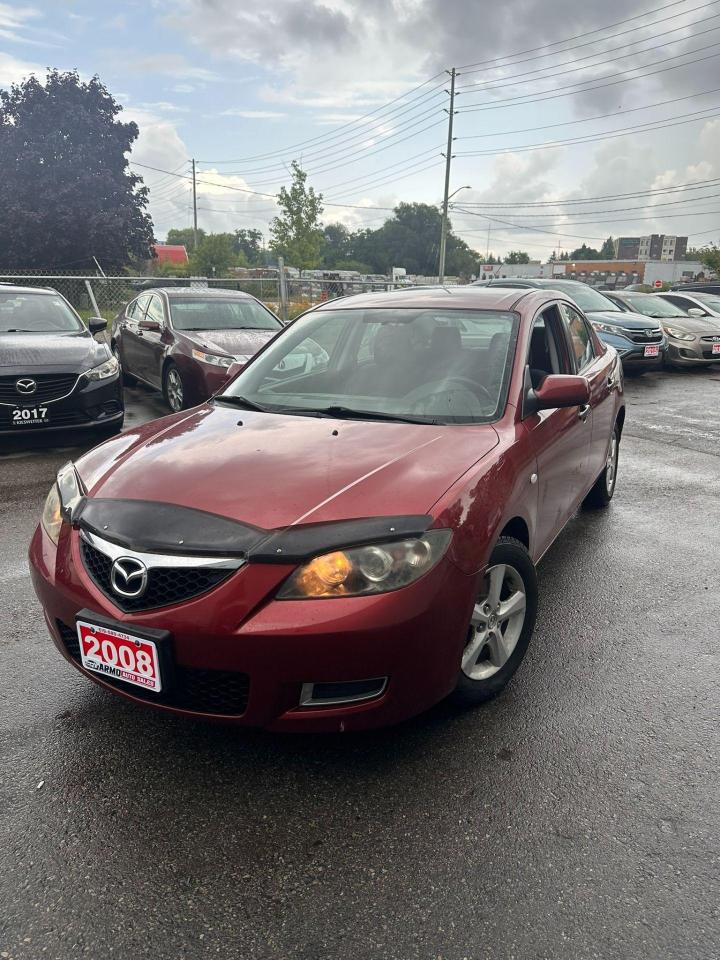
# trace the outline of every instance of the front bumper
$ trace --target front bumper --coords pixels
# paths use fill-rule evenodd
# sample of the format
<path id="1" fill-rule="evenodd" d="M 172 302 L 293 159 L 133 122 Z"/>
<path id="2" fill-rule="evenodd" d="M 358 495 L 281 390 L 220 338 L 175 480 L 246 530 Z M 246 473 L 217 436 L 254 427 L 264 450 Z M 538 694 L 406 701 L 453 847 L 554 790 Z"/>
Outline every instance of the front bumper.
<path id="1" fill-rule="evenodd" d="M 447 557 L 419 581 L 396 592 L 378 596 L 328 600 L 276 601 L 273 596 L 293 567 L 271 564 L 247 564 L 211 591 L 175 606 L 128 614 L 115 607 L 90 579 L 80 558 L 78 534 L 64 526 L 57 549 L 39 526 L 30 546 L 31 575 L 53 640 L 64 657 L 89 678 L 112 692 L 146 706 L 149 695 L 137 696 L 132 687 L 120 689 L 81 668 L 68 646 L 78 612 L 85 608 L 116 620 L 130 633 L 133 625 L 170 631 L 171 658 L 180 673 L 236 675 L 247 678 L 248 692 L 242 712 L 218 712 L 160 699 L 151 703 L 156 709 L 242 725 L 282 731 L 332 731 L 368 729 L 396 723 L 425 710 L 449 694 L 455 686 L 478 579 L 463 575 Z M 353 705 L 302 706 L 306 684 L 353 682 L 374 678 L 388 678 L 380 696 Z"/>
<path id="2" fill-rule="evenodd" d="M 659 368 L 663 365 L 668 347 L 667 341 L 665 337 L 659 342 L 655 341 L 651 344 L 659 346 L 659 352 L 657 357 L 645 357 L 645 347 L 650 344 L 635 342 L 622 336 L 607 333 L 603 331 L 596 331 L 603 342 L 614 347 L 621 359 L 622 364 L 625 369 L 632 369 L 636 368 L 649 369 Z"/>
<path id="3" fill-rule="evenodd" d="M 712 355 L 712 343 L 701 340 L 691 341 L 682 341 L 669 338 L 668 349 L 666 356 L 666 363 L 676 366 L 705 366 L 720 363 L 720 354 Z"/>
<path id="4" fill-rule="evenodd" d="M 73 389 L 68 395 L 56 400 L 33 401 L 32 397 L 18 398 L 18 402 L 12 404 L 0 403 L 0 435 L 23 436 L 59 431 L 109 428 L 123 423 L 124 405 L 120 375 L 108 379 L 83 384 L 83 378 L 79 377 Z M 15 407 L 31 409 L 41 406 L 47 408 L 47 423 L 14 426 L 12 411 Z"/>

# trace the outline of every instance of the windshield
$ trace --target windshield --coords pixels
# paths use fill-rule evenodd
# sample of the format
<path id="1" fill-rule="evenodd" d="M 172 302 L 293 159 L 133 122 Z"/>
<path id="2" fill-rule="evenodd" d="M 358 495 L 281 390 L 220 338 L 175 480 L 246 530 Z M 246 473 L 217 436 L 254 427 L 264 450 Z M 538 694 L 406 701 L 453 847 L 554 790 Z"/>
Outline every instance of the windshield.
<path id="1" fill-rule="evenodd" d="M 170 309 L 173 327 L 178 330 L 215 330 L 246 329 L 277 330 L 282 327 L 280 321 L 268 310 L 256 301 L 248 299 L 186 297 L 188 298 L 170 298 Z"/>
<path id="2" fill-rule="evenodd" d="M 653 318 L 666 318 L 687 316 L 687 312 L 680 307 L 658 296 L 640 293 L 624 294 L 624 299 L 631 309 L 646 316 Z"/>
<path id="3" fill-rule="evenodd" d="M 223 395 L 262 409 L 363 419 L 393 419 L 437 423 L 480 423 L 495 420 L 504 407 L 518 327 L 518 315 L 508 312 L 410 308 L 396 309 L 323 309 L 311 312 L 293 324 L 235 378 Z"/>
<path id="4" fill-rule="evenodd" d="M 602 294 L 585 284 L 572 281 L 553 281 L 551 286 L 570 295 L 584 312 L 621 312 L 618 306 Z"/>
<path id="5" fill-rule="evenodd" d="M 692 292 L 692 296 L 715 311 L 720 311 L 720 296 L 702 292 Z"/>
<path id="6" fill-rule="evenodd" d="M 85 329 L 81 321 L 65 301 L 57 295 L 9 292 L 0 292 L 0 333 L 24 332 L 31 333 L 76 333 Z"/>

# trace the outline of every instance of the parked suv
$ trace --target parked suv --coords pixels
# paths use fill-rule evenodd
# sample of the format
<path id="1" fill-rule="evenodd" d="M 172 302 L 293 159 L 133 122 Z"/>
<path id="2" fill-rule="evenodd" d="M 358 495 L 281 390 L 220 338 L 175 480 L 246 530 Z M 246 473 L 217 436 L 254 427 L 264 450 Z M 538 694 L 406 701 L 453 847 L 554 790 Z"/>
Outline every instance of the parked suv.
<path id="1" fill-rule="evenodd" d="M 488 281 L 486 285 L 496 287 L 554 289 L 570 295 L 590 321 L 602 341 L 614 347 L 620 355 L 624 369 L 646 369 L 662 366 L 667 348 L 667 342 L 661 325 L 641 314 L 623 312 L 612 300 L 583 282 L 563 279 L 526 279 L 504 278 Z"/>
<path id="2" fill-rule="evenodd" d="M 126 384 L 137 380 L 161 390 L 171 410 L 176 412 L 206 400 L 226 383 L 270 339 L 282 328 L 282 323 L 268 308 L 249 294 L 225 289 L 157 288 L 145 291 L 125 306 L 113 321 L 111 336 L 112 349 L 120 364 Z"/>

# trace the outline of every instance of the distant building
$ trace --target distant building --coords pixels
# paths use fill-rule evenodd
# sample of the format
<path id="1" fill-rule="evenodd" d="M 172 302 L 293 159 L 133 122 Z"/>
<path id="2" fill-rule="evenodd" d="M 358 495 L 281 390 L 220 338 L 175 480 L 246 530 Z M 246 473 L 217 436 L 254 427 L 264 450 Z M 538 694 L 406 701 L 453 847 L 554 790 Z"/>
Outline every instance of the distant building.
<path id="1" fill-rule="evenodd" d="M 159 244 L 153 244 L 151 248 L 158 263 L 186 264 L 189 260 L 186 247 L 183 245 Z"/>
<path id="2" fill-rule="evenodd" d="M 671 262 L 681 260 L 687 251 L 688 237 L 652 234 L 647 236 L 639 237 L 619 237 L 614 242 L 615 260 L 630 260 L 646 262 L 651 261 Z"/>

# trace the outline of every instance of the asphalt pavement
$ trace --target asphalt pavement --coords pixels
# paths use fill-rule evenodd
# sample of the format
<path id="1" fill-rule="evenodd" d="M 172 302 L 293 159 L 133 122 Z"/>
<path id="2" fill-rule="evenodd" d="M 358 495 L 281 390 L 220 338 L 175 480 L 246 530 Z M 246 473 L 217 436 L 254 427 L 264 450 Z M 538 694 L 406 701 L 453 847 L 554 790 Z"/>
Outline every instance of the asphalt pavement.
<path id="1" fill-rule="evenodd" d="M 397 728 L 365 735 L 278 736 L 168 718 L 122 703 L 77 674 L 50 645 L 27 572 L 26 549 L 56 468 L 79 452 L 54 440 L 39 450 L 16 444 L 0 460 L 0 840 L 0 958 L 22 960 L 87 958 L 361 960 L 511 960 L 610 958 L 641 960 L 709 960 L 720 956 L 719 652 L 720 584 L 720 369 L 650 374 L 627 381 L 628 409 L 616 497 L 607 512 L 578 514 L 540 565 L 541 600 L 536 634 L 520 672 L 503 696 L 484 708 L 461 712 L 445 704 Z M 129 424 L 164 413 L 159 397 L 140 389 L 128 391 Z"/>

